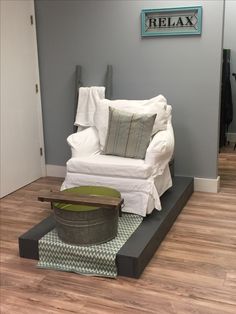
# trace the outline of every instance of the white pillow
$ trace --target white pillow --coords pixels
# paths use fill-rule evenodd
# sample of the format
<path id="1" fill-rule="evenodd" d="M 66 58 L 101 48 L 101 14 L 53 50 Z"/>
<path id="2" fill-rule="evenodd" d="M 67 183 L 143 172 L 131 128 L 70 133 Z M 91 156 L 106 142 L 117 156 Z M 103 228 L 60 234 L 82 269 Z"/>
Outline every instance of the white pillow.
<path id="1" fill-rule="evenodd" d="M 152 135 L 161 130 L 166 130 L 168 117 L 169 117 L 170 113 L 167 109 L 167 101 L 165 97 L 161 95 L 155 97 L 148 100 L 110 100 L 106 99 L 100 100 L 97 104 L 95 113 L 94 118 L 94 125 L 98 131 L 101 148 L 102 149 L 104 148 L 105 144 L 108 127 L 109 106 L 113 108 L 135 113 L 144 114 L 157 114 L 152 131 Z"/>

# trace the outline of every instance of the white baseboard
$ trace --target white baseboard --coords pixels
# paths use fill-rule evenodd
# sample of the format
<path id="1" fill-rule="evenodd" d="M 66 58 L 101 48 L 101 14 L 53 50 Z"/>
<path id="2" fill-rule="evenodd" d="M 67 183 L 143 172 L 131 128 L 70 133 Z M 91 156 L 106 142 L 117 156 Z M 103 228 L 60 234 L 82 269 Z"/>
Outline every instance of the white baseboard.
<path id="1" fill-rule="evenodd" d="M 220 184 L 220 178 L 219 176 L 215 179 L 204 178 L 194 177 L 194 191 L 204 192 L 213 193 L 217 193 L 219 192 Z"/>
<path id="2" fill-rule="evenodd" d="M 227 141 L 231 142 L 236 143 L 236 133 L 227 133 Z"/>
<path id="3" fill-rule="evenodd" d="M 46 167 L 46 176 L 59 177 L 60 177 L 64 178 L 66 174 L 66 167 L 64 166 L 53 165 L 47 164 Z"/>

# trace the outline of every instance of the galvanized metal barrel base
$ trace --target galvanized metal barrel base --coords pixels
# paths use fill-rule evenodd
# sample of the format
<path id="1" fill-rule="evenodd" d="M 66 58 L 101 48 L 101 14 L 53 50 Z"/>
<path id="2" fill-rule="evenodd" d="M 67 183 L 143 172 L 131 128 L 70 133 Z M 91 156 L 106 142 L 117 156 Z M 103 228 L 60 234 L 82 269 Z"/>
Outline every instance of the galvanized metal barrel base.
<path id="1" fill-rule="evenodd" d="M 79 212 L 72 211 L 68 211 L 54 207 L 54 214 L 56 222 L 56 227 L 58 234 L 59 238 L 64 242 L 69 244 L 86 245 L 98 244 L 106 242 L 116 237 L 118 228 L 118 216 L 119 210 L 116 208 L 99 208 L 94 210 L 88 211 L 77 211 Z"/>

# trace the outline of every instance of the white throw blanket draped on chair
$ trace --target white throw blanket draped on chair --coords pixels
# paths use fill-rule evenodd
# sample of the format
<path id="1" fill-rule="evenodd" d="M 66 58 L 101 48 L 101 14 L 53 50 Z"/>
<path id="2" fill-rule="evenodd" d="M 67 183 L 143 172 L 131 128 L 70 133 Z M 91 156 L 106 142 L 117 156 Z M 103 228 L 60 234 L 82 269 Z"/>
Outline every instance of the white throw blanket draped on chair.
<path id="1" fill-rule="evenodd" d="M 86 127 L 90 126 L 94 126 L 94 115 L 96 108 L 96 103 L 100 100 L 105 98 L 105 87 L 101 86 L 93 86 L 91 87 L 80 87 L 79 89 L 79 93 L 77 110 L 76 117 L 74 125 L 78 126 L 82 126 Z"/>

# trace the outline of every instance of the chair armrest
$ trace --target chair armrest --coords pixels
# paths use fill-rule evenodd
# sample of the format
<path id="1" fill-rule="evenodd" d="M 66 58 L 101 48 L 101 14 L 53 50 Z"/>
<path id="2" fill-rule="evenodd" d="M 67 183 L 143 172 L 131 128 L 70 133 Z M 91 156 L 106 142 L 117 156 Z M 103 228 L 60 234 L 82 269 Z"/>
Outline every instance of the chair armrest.
<path id="1" fill-rule="evenodd" d="M 166 130 L 160 131 L 154 136 L 146 151 L 145 162 L 153 167 L 153 174 L 154 176 L 161 175 L 165 169 L 172 157 L 174 150 L 174 135 L 172 126 L 170 122 L 169 122 Z"/>
<path id="2" fill-rule="evenodd" d="M 100 151 L 100 147 L 99 138 L 96 130 L 95 127 L 90 127 L 88 128 L 87 128 L 72 134 L 67 138 L 67 142 L 71 148 L 72 157 L 81 157 L 90 156 L 99 152 Z"/>

